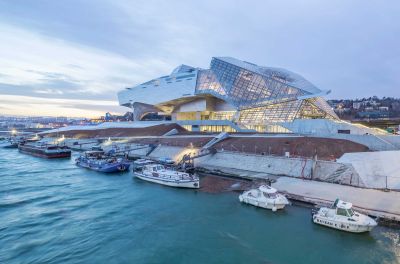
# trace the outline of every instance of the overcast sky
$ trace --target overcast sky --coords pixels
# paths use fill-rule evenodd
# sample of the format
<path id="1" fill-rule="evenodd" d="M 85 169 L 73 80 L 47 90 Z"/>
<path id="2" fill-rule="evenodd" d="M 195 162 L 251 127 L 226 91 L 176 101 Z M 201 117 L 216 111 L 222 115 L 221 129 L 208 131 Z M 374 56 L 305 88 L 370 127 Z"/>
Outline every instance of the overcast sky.
<path id="1" fill-rule="evenodd" d="M 264 66 L 282 67 L 300 74 L 323 90 L 333 90 L 328 98 L 349 98 L 366 97 L 375 95 L 400 97 L 400 1 L 266 1 L 227 1 L 191 1 L 57 0 L 0 0 L 0 114 L 91 116 L 103 114 L 107 111 L 124 112 L 124 108 L 118 106 L 116 94 L 121 89 L 170 73 L 174 67 L 182 63 L 207 69 L 212 56 L 229 56 L 248 61 Z"/>

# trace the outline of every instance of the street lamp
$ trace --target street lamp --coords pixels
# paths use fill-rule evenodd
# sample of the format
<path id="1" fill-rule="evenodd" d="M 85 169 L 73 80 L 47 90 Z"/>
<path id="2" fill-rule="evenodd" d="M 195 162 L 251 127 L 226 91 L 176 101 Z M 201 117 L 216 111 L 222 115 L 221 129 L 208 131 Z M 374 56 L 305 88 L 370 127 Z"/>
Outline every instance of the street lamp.
<path id="1" fill-rule="evenodd" d="M 11 131 L 11 135 L 14 136 L 18 135 L 17 134 L 17 131 L 14 127 Z"/>

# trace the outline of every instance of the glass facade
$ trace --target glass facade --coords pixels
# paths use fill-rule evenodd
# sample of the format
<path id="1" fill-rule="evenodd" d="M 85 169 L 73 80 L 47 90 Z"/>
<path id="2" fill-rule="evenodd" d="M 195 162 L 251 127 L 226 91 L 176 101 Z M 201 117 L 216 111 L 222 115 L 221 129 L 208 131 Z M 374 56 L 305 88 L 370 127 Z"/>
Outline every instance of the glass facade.
<path id="1" fill-rule="evenodd" d="M 339 119 L 328 104 L 321 96 L 326 94 L 301 76 L 297 74 L 281 68 L 263 67 L 247 62 L 228 57 L 216 57 L 211 60 L 210 69 L 200 69 L 185 65 L 179 66 L 170 74 L 123 91 L 119 97 L 122 104 L 133 109 L 135 120 L 141 120 L 148 112 L 155 113 L 160 112 L 171 116 L 172 121 L 198 121 L 198 125 L 193 128 L 197 131 L 229 131 L 224 125 L 229 123 L 231 128 L 240 131 L 245 131 L 250 129 L 262 132 L 287 132 L 283 127 L 284 123 L 291 122 L 296 119 L 315 119 L 320 118 Z M 205 121 L 229 121 L 222 126 L 204 126 Z"/>
<path id="2" fill-rule="evenodd" d="M 228 120 L 232 120 L 248 128 L 252 128 L 257 127 L 257 131 L 262 130 L 261 127 L 268 131 L 268 127 L 275 123 L 292 121 L 296 118 L 324 118 L 339 119 L 324 99 L 313 95 L 322 92 L 302 77 L 296 74 L 283 69 L 262 67 L 246 62 L 241 61 L 231 58 L 213 58 L 209 70 L 199 70 L 195 94 L 200 95 L 211 95 L 227 102 L 233 106 L 237 112 L 231 111 L 228 115 L 215 112 L 210 115 L 210 119 L 220 120 L 225 117 Z M 300 99 L 303 97 L 309 99 Z"/>

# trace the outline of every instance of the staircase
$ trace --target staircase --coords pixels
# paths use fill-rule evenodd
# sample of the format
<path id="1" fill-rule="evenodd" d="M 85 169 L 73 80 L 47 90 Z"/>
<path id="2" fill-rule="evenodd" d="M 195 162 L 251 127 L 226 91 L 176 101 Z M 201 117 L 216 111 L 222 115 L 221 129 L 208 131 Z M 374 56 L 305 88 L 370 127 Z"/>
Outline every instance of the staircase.
<path id="1" fill-rule="evenodd" d="M 219 134 L 211 140 L 205 145 L 202 148 L 202 150 L 205 150 L 210 148 L 214 145 L 223 140 L 227 139 L 229 136 L 230 135 L 226 132 L 222 132 Z"/>
<path id="2" fill-rule="evenodd" d="M 154 144 L 150 144 L 149 147 L 150 148 L 147 152 L 145 156 L 149 156 L 157 147 L 158 146 Z"/>

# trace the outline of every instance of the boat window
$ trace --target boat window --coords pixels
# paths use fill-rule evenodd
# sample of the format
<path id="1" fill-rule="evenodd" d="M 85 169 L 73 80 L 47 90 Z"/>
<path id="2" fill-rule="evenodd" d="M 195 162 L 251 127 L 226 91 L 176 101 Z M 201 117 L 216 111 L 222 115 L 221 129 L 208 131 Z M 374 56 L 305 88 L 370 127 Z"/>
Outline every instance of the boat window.
<path id="1" fill-rule="evenodd" d="M 346 216 L 348 216 L 347 211 L 346 209 L 338 208 L 337 209 L 337 215 Z"/>
<path id="2" fill-rule="evenodd" d="M 354 215 L 354 213 L 353 209 L 347 209 L 348 216 L 350 216 L 350 217 Z"/>
<path id="3" fill-rule="evenodd" d="M 266 198 L 270 198 L 274 199 L 277 198 L 277 194 L 275 193 L 264 193 L 266 192 L 263 193 Z"/>

